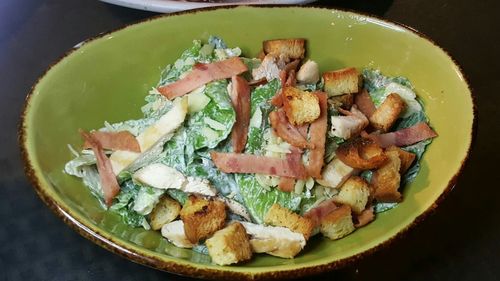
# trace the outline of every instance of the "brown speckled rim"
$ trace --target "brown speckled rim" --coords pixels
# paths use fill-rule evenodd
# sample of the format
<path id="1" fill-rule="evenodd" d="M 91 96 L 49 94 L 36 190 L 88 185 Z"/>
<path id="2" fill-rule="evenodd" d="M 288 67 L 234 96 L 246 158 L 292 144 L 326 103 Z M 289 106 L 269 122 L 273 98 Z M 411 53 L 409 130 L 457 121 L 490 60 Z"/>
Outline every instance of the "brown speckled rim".
<path id="1" fill-rule="evenodd" d="M 394 21 L 389 21 L 380 17 L 345 9 L 336 9 L 323 7 L 315 5 L 307 7 L 292 5 L 265 5 L 251 7 L 256 8 L 270 8 L 291 7 L 303 9 L 313 9 L 345 12 L 372 18 L 393 25 L 401 27 L 431 43 L 446 54 L 459 70 L 471 94 L 473 116 L 471 138 L 465 158 L 461 160 L 461 165 L 444 190 L 432 205 L 409 224 L 389 239 L 365 251 L 350 257 L 319 265 L 298 267 L 293 269 L 256 272 L 245 272 L 235 271 L 228 267 L 209 268 L 205 265 L 199 265 L 189 262 L 166 261 L 160 259 L 145 252 L 140 253 L 130 248 L 126 244 L 111 237 L 107 238 L 94 227 L 86 225 L 76 219 L 71 210 L 57 204 L 56 200 L 43 188 L 42 184 L 35 174 L 34 166 L 28 154 L 26 122 L 26 116 L 34 90 L 38 84 L 53 67 L 65 58 L 73 53 L 78 47 L 73 48 L 51 65 L 37 81 L 31 89 L 26 98 L 18 129 L 18 140 L 23 161 L 25 173 L 41 199 L 54 213 L 79 234 L 106 249 L 130 260 L 150 267 L 176 274 L 208 279 L 241 280 L 257 280 L 268 279 L 297 278 L 320 273 L 343 267 L 359 260 L 391 244 L 402 237 L 406 232 L 430 215 L 445 198 L 454 187 L 470 156 L 472 147 L 477 135 L 477 110 L 475 97 L 469 83 L 460 66 L 449 53 L 438 45 L 431 39 L 415 29 Z M 225 7 L 205 8 L 155 16 L 106 33 L 102 33 L 77 45 L 80 46 L 103 37 L 109 34 L 135 25 L 165 17 L 177 16 L 185 14 L 196 13 L 218 9 L 235 9 L 237 6 L 223 6 Z"/>

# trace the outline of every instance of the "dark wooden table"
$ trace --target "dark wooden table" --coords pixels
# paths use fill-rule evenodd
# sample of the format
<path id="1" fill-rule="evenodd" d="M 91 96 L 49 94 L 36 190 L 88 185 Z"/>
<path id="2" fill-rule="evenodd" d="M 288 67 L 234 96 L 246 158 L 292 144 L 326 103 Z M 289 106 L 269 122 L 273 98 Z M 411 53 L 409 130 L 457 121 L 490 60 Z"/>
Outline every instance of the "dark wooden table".
<path id="1" fill-rule="evenodd" d="M 346 268 L 318 276 L 317 280 L 500 280 L 500 166 L 499 162 L 500 82 L 498 73 L 500 69 L 500 47 L 499 2 L 495 0 L 396 0 L 336 1 L 318 1 L 327 6 L 353 9 L 377 15 L 406 24 L 426 34 L 447 50 L 462 66 L 474 90 L 480 119 L 478 132 L 471 158 L 455 189 L 432 216 L 390 247 Z M 77 43 L 87 38 L 151 16 L 156 14 L 105 4 L 96 0 L 0 0 L 0 254 L 0 280 L 191 280 L 135 264 L 119 257 L 91 243 L 74 232 L 48 210 L 38 198 L 24 176 L 17 143 L 17 126 L 24 99 L 31 86 L 50 64 Z"/>

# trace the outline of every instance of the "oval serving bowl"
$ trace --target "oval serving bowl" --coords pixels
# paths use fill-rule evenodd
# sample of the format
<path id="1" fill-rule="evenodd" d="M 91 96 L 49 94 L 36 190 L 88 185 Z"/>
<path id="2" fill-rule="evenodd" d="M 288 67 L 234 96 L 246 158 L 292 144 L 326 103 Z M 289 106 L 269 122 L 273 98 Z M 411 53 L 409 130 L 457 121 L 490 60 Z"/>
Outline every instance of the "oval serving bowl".
<path id="1" fill-rule="evenodd" d="M 133 25 L 89 41 L 72 51 L 49 69 L 33 88 L 27 99 L 20 130 L 20 141 L 27 174 L 42 200 L 68 224 L 82 235 L 105 248 L 139 263 L 175 273 L 205 278 L 248 279 L 295 277 L 316 273 L 342 266 L 387 244 L 429 213 L 452 187 L 467 158 L 471 144 L 475 120 L 473 100 L 469 87 L 459 68 L 446 52 L 415 31 L 395 23 L 350 12 L 319 8 L 287 7 L 232 7 L 163 16 Z M 302 37 L 308 40 L 307 56 L 317 61 L 323 71 L 350 66 L 380 68 L 384 74 L 406 76 L 411 80 L 424 104 L 432 125 L 439 135 L 428 148 L 422 160 L 422 168 L 415 181 L 404 188 L 404 200 L 397 208 L 378 215 L 374 222 L 341 240 L 333 241 L 320 237 L 311 239 L 304 251 L 294 259 L 282 259 L 258 254 L 248 263 L 223 267 L 212 264 L 208 256 L 172 246 L 156 232 L 127 227 L 115 214 L 104 211 L 80 180 L 62 173 L 64 164 L 73 157 L 65 145 L 81 146 L 78 128 L 88 129 L 101 127 L 104 121 L 115 122 L 139 117 L 143 99 L 150 88 L 155 86 L 165 65 L 174 62 L 180 53 L 190 45 L 193 39 L 207 39 L 210 34 L 221 36 L 231 46 L 239 46 L 247 56 L 254 56 L 259 52 L 262 40 L 275 38 Z"/>

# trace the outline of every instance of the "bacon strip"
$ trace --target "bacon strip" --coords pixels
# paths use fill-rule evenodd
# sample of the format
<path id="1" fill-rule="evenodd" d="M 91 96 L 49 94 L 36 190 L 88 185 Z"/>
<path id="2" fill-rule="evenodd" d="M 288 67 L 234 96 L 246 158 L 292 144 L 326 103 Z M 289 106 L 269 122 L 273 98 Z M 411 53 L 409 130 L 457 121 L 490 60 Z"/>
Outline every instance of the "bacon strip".
<path id="1" fill-rule="evenodd" d="M 183 78 L 175 82 L 165 86 L 159 87 L 158 91 L 170 100 L 188 93 L 210 82 L 215 80 L 231 78 L 232 76 L 240 74 L 248 70 L 245 64 L 237 57 L 233 57 L 228 59 L 208 64 L 195 64 L 190 72 Z"/>
<path id="2" fill-rule="evenodd" d="M 282 69 L 287 72 L 287 73 L 292 71 L 296 72 L 299 64 L 300 63 L 300 59 L 295 59 L 297 60 L 294 60 L 285 65 L 286 66 Z M 294 76 L 295 78 L 295 75 Z"/>
<path id="3" fill-rule="evenodd" d="M 416 125 L 393 132 L 382 134 L 375 134 L 365 135 L 377 143 L 382 147 L 385 148 L 395 145 L 400 147 L 409 145 L 438 136 L 438 134 L 424 122 L 421 122 Z"/>
<path id="4" fill-rule="evenodd" d="M 308 218 L 312 220 L 315 226 L 319 226 L 321 219 L 339 207 L 340 206 L 336 204 L 333 199 L 329 199 L 329 200 L 324 201 L 317 206 L 311 209 L 307 212 L 304 215 L 305 218 Z"/>
<path id="5" fill-rule="evenodd" d="M 231 100 L 236 113 L 236 121 L 232 129 L 231 135 L 233 150 L 234 152 L 239 153 L 244 150 L 247 139 L 248 130 L 250 119 L 251 110 L 250 105 L 250 88 L 246 80 L 238 76 L 232 76 L 232 90 L 230 94 Z"/>
<path id="6" fill-rule="evenodd" d="M 290 124 L 287 119 L 284 111 L 280 109 L 281 110 L 271 112 L 269 115 L 270 122 L 272 127 L 278 136 L 290 144 L 297 147 L 302 148 L 314 148 L 314 144 L 309 143 L 296 127 Z"/>
<path id="7" fill-rule="evenodd" d="M 370 118 L 376 110 L 376 108 L 371 98 L 366 90 L 361 90 L 363 91 L 359 93 L 354 96 L 354 102 L 357 106 L 360 111 L 367 117 Z"/>
<path id="8" fill-rule="evenodd" d="M 94 131 L 90 133 L 93 138 L 97 140 L 101 145 L 103 149 L 108 149 L 116 151 L 117 150 L 122 150 L 134 152 L 141 152 L 139 144 L 134 135 L 128 131 L 112 132 L 108 132 Z M 83 147 L 85 149 L 91 148 L 89 141 L 85 140 Z"/>
<path id="9" fill-rule="evenodd" d="M 328 106 L 327 101 L 328 98 L 326 93 L 319 92 L 315 93 L 318 98 L 321 112 L 319 117 L 311 124 L 310 129 L 310 143 L 314 144 L 314 149 L 310 150 L 309 157 L 309 163 L 306 168 L 309 175 L 315 178 L 321 178 L 321 172 L 324 162 L 325 147 L 327 128 L 328 124 L 327 115 Z"/>
<path id="10" fill-rule="evenodd" d="M 282 159 L 270 157 L 247 154 L 233 153 L 225 153 L 212 151 L 210 152 L 212 160 L 217 168 L 226 173 L 251 173 L 271 175 L 300 179 L 304 179 L 308 176 L 300 158 L 300 162 L 295 158 Z"/>
<path id="11" fill-rule="evenodd" d="M 309 126 L 310 125 L 306 123 L 300 126 L 296 127 L 300 134 L 306 139 L 307 139 L 307 135 Z"/>
<path id="12" fill-rule="evenodd" d="M 355 227 L 358 228 L 366 225 L 373 221 L 375 219 L 374 208 L 372 205 L 361 212 L 355 219 L 356 223 L 355 222 Z"/>
<path id="13" fill-rule="evenodd" d="M 116 177 L 113 172 L 112 166 L 110 161 L 104 152 L 101 143 L 91 134 L 80 129 L 80 133 L 84 140 L 89 143 L 96 157 L 97 161 L 97 167 L 99 174 L 105 202 L 109 206 L 111 206 L 113 198 L 119 193 L 120 187 L 117 181 Z"/>
<path id="14" fill-rule="evenodd" d="M 282 70 L 279 75 L 280 79 L 281 87 L 275 95 L 271 100 L 271 104 L 274 106 L 279 107 L 283 106 L 283 101 L 284 99 L 282 93 L 286 83 L 287 77 L 287 72 L 283 70 Z"/>
<path id="15" fill-rule="evenodd" d="M 296 84 L 296 77 L 295 70 L 292 69 L 288 74 L 285 84 L 285 86 L 287 86 L 294 87 Z"/>

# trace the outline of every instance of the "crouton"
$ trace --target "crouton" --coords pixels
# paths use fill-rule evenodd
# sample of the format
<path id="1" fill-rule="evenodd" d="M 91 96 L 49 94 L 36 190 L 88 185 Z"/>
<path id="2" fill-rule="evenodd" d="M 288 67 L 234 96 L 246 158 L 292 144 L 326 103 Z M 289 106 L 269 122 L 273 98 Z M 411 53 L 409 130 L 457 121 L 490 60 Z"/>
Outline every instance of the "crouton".
<path id="1" fill-rule="evenodd" d="M 301 66 L 297 73 L 296 78 L 298 82 L 303 83 L 310 84 L 314 84 L 318 82 L 319 80 L 319 67 L 317 63 L 311 60 L 308 60 Z"/>
<path id="2" fill-rule="evenodd" d="M 252 249 L 245 229 L 239 222 L 235 222 L 222 229 L 217 231 L 212 237 L 206 240 L 206 244 L 210 256 L 213 262 L 219 265 L 227 265 L 237 263 L 242 261 L 249 260 L 252 256 Z"/>
<path id="3" fill-rule="evenodd" d="M 398 191 L 400 183 L 400 175 L 399 171 L 401 166 L 401 161 L 399 157 L 399 153 L 396 151 L 386 151 L 385 154 L 389 160 L 382 166 L 373 173 L 372 179 L 371 183 L 374 189 L 374 197 L 377 201 L 382 202 L 400 202 L 402 195 Z"/>
<path id="4" fill-rule="evenodd" d="M 341 187 L 338 195 L 334 198 L 335 202 L 344 204 L 349 205 L 354 213 L 359 214 L 365 209 L 368 199 L 370 195 L 370 191 L 369 184 L 363 179 L 357 176 L 353 176 L 348 179 Z"/>
<path id="5" fill-rule="evenodd" d="M 225 222 L 226 216 L 225 204 L 222 202 L 213 198 L 207 199 L 193 195 L 190 195 L 186 201 L 180 213 L 181 220 L 184 222 L 184 228 L 186 236 L 191 243 L 197 243 L 201 240 L 210 237 L 215 232 L 223 227 Z"/>
<path id="6" fill-rule="evenodd" d="M 386 151 L 397 151 L 400 159 L 401 160 L 400 173 L 403 176 L 413 163 L 416 157 L 416 154 L 404 150 L 396 146 L 392 146 L 388 148 L 387 147 Z"/>
<path id="7" fill-rule="evenodd" d="M 350 176 L 358 173 L 360 171 L 344 164 L 339 158 L 335 158 L 324 167 L 322 173 L 322 179 L 317 179 L 317 182 L 322 185 L 327 187 L 336 188 L 345 182 Z"/>
<path id="8" fill-rule="evenodd" d="M 182 220 L 177 220 L 166 224 L 162 226 L 161 231 L 162 236 L 166 238 L 169 242 L 180 248 L 191 248 L 195 245 L 187 239 L 184 229 L 184 224 Z"/>
<path id="9" fill-rule="evenodd" d="M 398 118 L 405 108 L 406 105 L 403 99 L 397 94 L 393 93 L 389 94 L 384 101 L 375 111 L 370 117 L 369 119 L 373 127 L 382 131 L 383 132 L 387 132 L 392 126 Z"/>
<path id="10" fill-rule="evenodd" d="M 288 118 L 288 120 L 291 124 L 300 126 L 306 123 L 311 123 L 319 117 L 320 113 L 319 99 L 315 94 L 292 87 L 287 86 L 283 90 L 282 94 L 287 100 L 284 104 L 285 112 Z"/>
<path id="11" fill-rule="evenodd" d="M 328 94 L 330 96 L 336 96 L 340 95 L 347 94 L 357 93 L 359 89 L 359 85 L 361 84 L 360 74 L 356 68 L 346 68 L 338 70 L 326 72 L 322 75 L 324 82 L 324 89 Z"/>
<path id="12" fill-rule="evenodd" d="M 335 96 L 328 98 L 328 102 L 330 106 L 337 110 L 340 108 L 347 110 L 351 108 L 354 103 L 354 94 L 342 94 L 344 95 Z"/>
<path id="13" fill-rule="evenodd" d="M 160 200 L 149 215 L 151 228 L 154 230 L 158 230 L 164 225 L 171 222 L 177 218 L 180 212 L 181 208 L 180 204 L 176 201 L 170 198 L 169 196 L 165 195 Z"/>
<path id="14" fill-rule="evenodd" d="M 275 56 L 277 57 L 282 56 L 287 58 L 291 60 L 304 58 L 305 50 L 305 39 L 296 38 L 298 39 L 284 39 L 268 40 L 263 42 L 263 49 L 266 54 Z"/>
<path id="15" fill-rule="evenodd" d="M 325 236 L 333 240 L 339 239 L 353 232 L 355 229 L 352 218 L 351 212 L 351 208 L 347 205 L 342 205 L 342 206 L 329 213 L 329 214 L 322 218 L 320 225 L 320 232 Z"/>
<path id="16" fill-rule="evenodd" d="M 269 225 L 286 227 L 287 228 L 294 232 L 301 233 L 307 241 L 310 236 L 314 228 L 314 224 L 312 220 L 303 217 L 293 212 L 288 209 L 283 207 L 278 204 L 273 204 L 266 214 L 264 218 L 264 222 Z"/>

